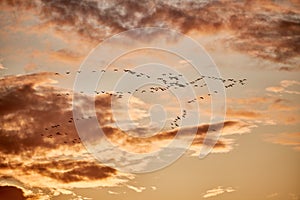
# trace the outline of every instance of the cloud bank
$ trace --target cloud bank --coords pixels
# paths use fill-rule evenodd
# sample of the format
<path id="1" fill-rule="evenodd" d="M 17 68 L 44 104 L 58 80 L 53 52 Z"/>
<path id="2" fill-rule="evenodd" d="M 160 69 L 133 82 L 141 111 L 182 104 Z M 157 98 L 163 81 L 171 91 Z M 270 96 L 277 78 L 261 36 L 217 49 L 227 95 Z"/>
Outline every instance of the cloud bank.
<path id="1" fill-rule="evenodd" d="M 188 34 L 194 32 L 201 34 L 213 34 L 223 32 L 228 32 L 231 36 L 224 41 L 232 48 L 236 50 L 253 56 L 283 64 L 278 70 L 290 71 L 299 70 L 299 66 L 296 61 L 299 54 L 300 38 L 299 3 L 293 1 L 289 1 L 280 4 L 270 0 L 262 2 L 249 0 L 241 1 L 197 1 L 193 2 L 189 1 L 131 1 L 133 0 L 119 1 L 115 0 L 111 1 L 102 0 L 96 1 L 87 0 L 77 1 L 54 0 L 50 1 L 43 0 L 27 1 L 16 0 L 14 1 L 2 1 L 2 6 L 7 10 L 11 10 L 18 9 L 28 11 L 32 11 L 41 20 L 37 25 L 39 31 L 47 31 L 53 28 L 61 37 L 68 39 L 68 35 L 75 33 L 83 40 L 96 44 L 100 41 L 113 35 L 133 28 L 148 27 L 161 27 L 175 29 L 183 33 Z M 69 52 L 58 52 L 52 56 L 64 56 L 64 60 L 69 58 Z"/>
<path id="2" fill-rule="evenodd" d="M 89 120 L 88 116 L 76 119 L 72 116 L 72 93 L 65 89 L 54 87 L 50 84 L 57 75 L 52 73 L 40 73 L 20 76 L 11 76 L 0 79 L 0 124 L 0 174 L 3 180 L 12 180 L 11 182 L 26 189 L 39 188 L 43 190 L 50 189 L 53 194 L 58 192 L 54 188 L 66 189 L 79 187 L 115 186 L 126 182 L 135 176 L 120 172 L 113 168 L 104 165 L 95 160 L 85 149 L 74 125 L 74 120 Z M 111 104 L 114 100 L 111 95 L 96 95 L 95 103 L 97 112 L 98 123 L 104 131 L 108 139 L 112 142 L 127 150 L 139 153 L 152 151 L 169 143 L 177 133 L 178 129 L 162 131 L 151 137 L 145 138 L 138 138 L 130 136 L 113 125 L 114 121 L 112 117 Z M 232 135 L 250 132 L 251 126 L 245 122 L 235 121 L 226 121 L 224 125 L 223 134 L 215 146 L 213 152 L 229 152 L 235 140 L 228 138 Z M 196 136 L 191 148 L 193 152 L 199 151 L 210 124 L 200 124 L 197 128 Z M 193 127 L 184 127 L 180 137 L 189 137 Z M 91 103 L 91 99 L 83 94 L 80 106 L 84 109 L 84 104 Z M 137 131 L 147 131 L 142 128 Z M 144 161 L 138 161 L 142 165 Z"/>

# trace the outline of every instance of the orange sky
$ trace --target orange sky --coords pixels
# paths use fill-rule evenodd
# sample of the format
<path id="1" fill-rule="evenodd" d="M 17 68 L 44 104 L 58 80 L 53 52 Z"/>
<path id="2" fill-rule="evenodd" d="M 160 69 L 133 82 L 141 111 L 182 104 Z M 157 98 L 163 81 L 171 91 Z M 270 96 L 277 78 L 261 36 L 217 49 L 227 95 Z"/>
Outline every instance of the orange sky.
<path id="1" fill-rule="evenodd" d="M 293 0 L 237 1 L 214 1 L 210 0 L 196 1 L 120 1 L 94 0 L 70 1 L 58 0 L 52 1 L 2 0 L 0 6 L 0 196 L 12 199 L 188 199 L 300 199 L 300 157 L 299 106 L 300 84 L 299 70 L 300 4 Z M 194 65 L 198 59 L 206 73 L 208 66 L 215 64 L 226 87 L 226 114 L 223 121 L 210 122 L 212 98 L 222 94 L 220 90 L 210 95 L 204 81 L 216 83 L 214 76 L 201 79 Z M 124 31 L 146 27 L 158 27 L 177 31 L 183 35 L 176 37 L 155 32 L 146 36 L 137 32 L 121 42 L 109 38 Z M 116 59 L 101 73 L 104 60 L 121 51 L 126 51 L 142 45 L 163 46 L 181 52 L 181 56 L 157 49 L 142 49 L 130 52 Z M 210 154 L 202 159 L 198 158 L 201 149 L 214 141 L 204 139 L 215 132 L 208 127 L 217 127 L 220 123 L 223 127 L 222 132 Z M 178 159 L 169 159 L 168 155 L 179 153 L 194 132 L 194 139 L 184 155 Z M 166 154 L 153 154 L 142 157 L 143 153 L 154 152 L 170 145 L 174 140 L 175 148 L 166 149 Z M 205 50 L 198 52 L 185 36 L 202 46 Z M 95 87 L 91 88 L 91 81 L 103 75 Z M 187 88 L 178 86 L 181 80 L 189 83 Z M 173 76 L 180 77 L 176 84 L 166 87 L 173 81 L 177 82 Z M 129 156 L 118 153 L 120 149 L 129 152 Z M 104 145 L 108 139 L 115 147 Z M 106 135 L 98 135 L 100 128 Z M 180 103 L 184 104 L 184 116 Z M 159 170 L 161 163 L 167 163 Z M 138 87 L 136 91 L 128 89 Z M 91 110 L 95 104 L 95 112 Z"/>

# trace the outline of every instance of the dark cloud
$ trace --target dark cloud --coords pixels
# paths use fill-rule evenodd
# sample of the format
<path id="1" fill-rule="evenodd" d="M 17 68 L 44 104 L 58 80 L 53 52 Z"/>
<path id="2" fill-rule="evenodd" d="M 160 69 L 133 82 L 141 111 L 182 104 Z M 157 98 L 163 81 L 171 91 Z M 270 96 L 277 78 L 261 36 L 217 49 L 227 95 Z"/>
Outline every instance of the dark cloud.
<path id="1" fill-rule="evenodd" d="M 166 143 L 174 139 L 178 133 L 178 139 L 182 139 L 186 137 L 193 137 L 194 134 L 195 136 L 191 146 L 199 146 L 203 144 L 205 137 L 208 132 L 210 125 L 212 130 L 216 127 L 220 127 L 221 124 L 204 124 L 196 127 L 184 127 L 179 129 L 175 129 L 167 131 L 162 131 L 153 136 L 144 138 L 140 137 L 135 137 L 131 136 L 124 132 L 119 129 L 113 127 L 107 126 L 102 127 L 103 131 L 109 140 L 118 146 L 138 153 L 151 151 L 152 146 L 156 146 L 161 142 Z M 242 134 L 248 131 L 247 127 L 251 126 L 242 122 L 236 121 L 225 121 L 224 124 L 223 129 L 219 130 L 225 135 L 236 134 L 236 130 L 240 130 L 239 134 Z M 219 139 L 213 148 L 226 150 L 231 149 L 231 144 L 228 144 L 223 138 L 219 138 Z M 141 128 L 141 127 L 137 129 L 141 133 L 147 132 L 148 128 Z M 137 131 L 133 128 L 132 132 Z M 232 129 L 235 132 L 231 132 Z M 209 142 L 207 140 L 207 145 Z"/>
<path id="2" fill-rule="evenodd" d="M 38 11 L 41 21 L 41 26 L 50 26 L 55 28 L 58 32 L 65 33 L 76 33 L 86 40 L 96 43 L 116 33 L 134 28 L 145 27 L 162 27 L 175 29 L 184 33 L 188 33 L 192 31 L 197 31 L 201 33 L 216 33 L 220 31 L 229 31 L 232 37 L 226 41 L 229 45 L 239 51 L 261 58 L 284 64 L 291 64 L 293 59 L 299 57 L 300 37 L 300 31 L 299 10 L 295 9 L 300 6 L 295 2 L 291 2 L 284 6 L 276 3 L 270 0 L 264 2 L 247 0 L 243 1 L 197 1 L 193 2 L 189 1 L 135 1 L 131 0 L 121 1 L 93 1 L 87 0 L 81 1 L 51 0 L 53 1 L 42 0 L 38 1 L 5 1 L 9 6 L 13 6 L 21 9 L 34 9 Z M 298 70 L 299 66 L 294 65 L 292 69 L 288 66 L 283 66 L 278 70 Z"/>
<path id="3" fill-rule="evenodd" d="M 37 74 L 5 77 L 0 80 L 0 110 L 0 175 L 5 175 L 7 170 L 14 171 L 18 171 L 18 177 L 13 177 L 17 180 L 24 182 L 23 176 L 38 176 L 42 179 L 44 178 L 66 184 L 86 181 L 88 182 L 99 181 L 109 179 L 115 179 L 112 177 L 117 177 L 117 171 L 96 161 L 83 150 L 85 150 L 76 131 L 73 117 L 71 109 L 72 95 L 71 91 L 47 85 L 48 78 L 54 75 L 51 73 L 47 74 L 41 73 Z M 99 123 L 105 123 L 107 112 L 104 112 L 110 104 L 110 96 L 104 95 L 96 99 L 96 108 L 102 112 L 96 113 L 99 118 Z M 83 95 L 81 101 L 85 103 L 91 103 L 91 99 Z M 36 187 L 44 187 L 37 184 Z M 38 159 L 32 158 L 37 156 Z M 25 185 L 27 179 L 25 177 Z M 77 120 L 83 120 L 82 118 Z"/>
<path id="4" fill-rule="evenodd" d="M 65 183 L 84 181 L 99 180 L 104 179 L 116 174 L 116 170 L 112 168 L 101 165 L 95 162 L 80 161 L 68 160 L 63 160 L 59 161 L 55 161 L 44 163 L 38 163 L 28 166 L 23 166 L 22 171 L 29 173 L 38 173 L 44 176 L 52 178 Z M 56 171 L 54 173 L 51 169 L 59 170 L 63 172 Z"/>
<path id="5" fill-rule="evenodd" d="M 17 154 L 23 151 L 32 150 L 38 147 L 52 148 L 58 145 L 55 143 L 49 142 L 39 135 L 41 134 L 45 134 L 45 127 L 50 127 L 53 125 L 66 120 L 64 116 L 71 116 L 71 112 L 66 110 L 66 108 L 70 107 L 70 103 L 67 98 L 58 98 L 56 89 L 50 87 L 48 88 L 39 87 L 39 89 L 34 88 L 37 83 L 35 79 L 27 82 L 25 80 L 23 84 L 19 83 L 17 79 L 22 79 L 27 76 L 20 76 L 14 80 L 16 83 L 11 82 L 5 86 L 10 89 L 2 90 L 0 104 L 1 111 L 0 112 L 1 125 L 0 132 L 0 151 L 7 153 L 13 153 Z M 8 80 L 3 79 L 5 83 L 9 83 Z M 31 75 L 26 78 L 31 79 Z M 0 81 L 0 86 L 2 82 Z"/>
<path id="6" fill-rule="evenodd" d="M 83 120 L 81 115 L 79 119 L 73 119 L 73 114 L 71 110 L 72 106 L 72 92 L 49 86 L 42 85 L 43 82 L 47 82 L 52 73 L 47 74 L 41 73 L 21 76 L 9 77 L 5 77 L 0 80 L 1 89 L 0 90 L 0 152 L 17 154 L 34 150 L 41 147 L 46 148 L 55 148 L 64 145 L 68 145 L 78 143 L 79 139 L 74 124 L 74 120 Z M 100 124 L 111 122 L 109 117 L 108 120 L 105 116 L 110 114 L 110 97 L 105 95 L 97 97 L 95 102 L 96 108 L 100 110 L 97 114 Z M 82 107 L 84 108 L 86 104 L 91 104 L 91 99 L 82 95 Z"/>
<path id="7" fill-rule="evenodd" d="M 34 74 L 28 74 L 25 76 L 19 75 L 21 76 L 14 76 L 16 75 L 9 76 L 5 76 L 0 78 L 0 89 L 1 93 L 4 93 L 9 90 L 11 86 L 16 87 L 29 84 L 33 86 L 42 84 L 43 83 L 47 83 L 51 82 L 51 78 L 52 78 L 57 75 L 56 74 L 52 72 L 40 72 L 42 73 Z"/>
<path id="8" fill-rule="evenodd" d="M 279 14 L 270 12 L 266 9 L 262 9 L 250 17 L 246 17 L 245 13 L 238 15 L 234 15 L 230 17 L 230 23 L 231 29 L 235 30 L 237 34 L 239 40 L 233 44 L 235 48 L 241 51 L 263 58 L 277 62 L 288 63 L 290 59 L 299 56 L 300 48 L 300 26 L 299 13 L 287 12 Z M 288 67 L 281 67 L 280 70 L 288 71 Z M 263 12 L 269 12 L 269 15 L 268 15 Z"/>
<path id="9" fill-rule="evenodd" d="M 22 189 L 12 186 L 0 186 L 0 193 L 1 199 L 14 200 L 24 200 L 28 198 L 25 198 L 24 193 L 22 190 Z"/>
<path id="10" fill-rule="evenodd" d="M 103 2 L 91 1 L 72 1 L 56 0 L 54 1 L 42 1 L 41 14 L 40 16 L 44 23 L 53 25 L 62 32 L 65 29 L 71 28 L 80 35 L 88 39 L 99 41 L 116 33 L 134 28 L 152 26 L 176 29 L 185 33 L 194 30 L 198 30 L 206 32 L 211 31 L 215 31 L 221 28 L 224 23 L 223 18 L 213 10 L 215 5 L 224 6 L 214 1 L 204 6 L 202 3 L 193 3 L 182 1 L 180 5 L 175 5 L 161 1 L 152 2 L 146 1 L 134 1 L 130 0 L 126 1 L 104 1 L 107 5 L 105 7 Z"/>
<path id="11" fill-rule="evenodd" d="M 18 76 L 0 80 L 0 85 L 5 86 L 2 88 L 8 88 L 2 90 L 0 103 L 1 113 L 0 118 L 2 125 L 0 129 L 0 152 L 7 154 L 27 154 L 40 148 L 47 149 L 54 149 L 63 146 L 81 145 L 79 136 L 73 121 L 79 121 L 84 123 L 84 127 L 89 127 L 89 131 L 94 132 L 98 128 L 93 126 L 93 121 L 89 119 L 89 116 L 82 115 L 75 119 L 72 112 L 72 92 L 50 86 L 41 85 L 43 78 L 38 78 L 38 74 L 30 75 Z M 111 110 L 112 97 L 109 95 L 97 95 L 95 102 L 97 113 L 97 120 L 106 136 L 116 143 L 127 145 L 136 144 L 136 150 L 139 151 L 138 147 L 150 146 L 156 142 L 171 140 L 175 137 L 178 131 L 178 129 L 161 132 L 152 137 L 144 138 L 137 138 L 129 135 L 117 128 L 112 127 L 108 124 L 114 123 Z M 192 135 L 196 132 L 196 139 L 193 144 L 201 144 L 209 128 L 210 124 L 204 124 L 197 127 L 186 127 L 180 129 L 180 137 L 187 137 Z M 80 96 L 80 109 L 86 111 L 94 101 L 88 96 L 76 94 Z M 243 129 L 245 124 L 237 121 L 224 121 L 224 130 L 233 127 L 237 129 Z M 138 130 L 130 130 L 134 132 L 145 133 L 149 130 L 146 128 L 139 127 Z M 84 138 L 90 140 L 101 139 L 103 138 L 96 138 L 96 134 L 92 134 L 94 138 Z M 44 79 L 49 79 L 45 74 L 41 74 Z M 211 126 L 219 127 L 219 123 Z M 220 141 L 219 144 L 225 144 Z"/>
<path id="12" fill-rule="evenodd" d="M 0 79 L 0 124 L 0 174 L 2 181 L 8 170 L 20 185 L 32 185 L 39 188 L 60 187 L 64 188 L 81 187 L 82 182 L 95 187 L 103 185 L 114 185 L 128 180 L 130 176 L 119 173 L 115 168 L 107 167 L 90 156 L 82 144 L 75 127 L 74 121 L 83 122 L 86 132 L 97 130 L 89 116 L 79 116 L 75 119 L 72 112 L 72 104 L 73 92 L 49 85 L 50 78 L 58 75 L 51 73 L 41 73 L 19 76 L 11 76 Z M 76 94 L 79 108 L 86 111 L 93 102 L 96 107 L 97 120 L 108 139 L 122 147 L 134 152 L 151 152 L 155 145 L 159 148 L 168 143 L 176 136 L 178 129 L 163 131 L 149 138 L 142 138 L 132 137 L 114 126 L 114 121 L 112 117 L 111 105 L 114 100 L 110 95 L 97 95 L 94 102 L 88 95 Z M 181 128 L 179 139 L 196 134 L 192 147 L 202 146 L 210 124 L 203 124 L 196 127 L 189 127 Z M 225 121 L 224 130 L 230 135 L 231 128 L 238 129 L 243 133 L 244 123 L 236 121 Z M 226 152 L 231 149 L 231 144 L 221 136 L 213 148 L 221 152 Z M 94 138 L 84 138 L 96 142 L 104 137 L 94 134 Z M 146 160 L 129 160 L 129 165 L 135 162 L 143 164 Z M 147 127 L 139 127 L 139 129 L 130 131 L 147 132 Z M 35 177 L 34 182 L 29 177 Z M 211 126 L 218 127 L 219 123 Z"/>
<path id="13" fill-rule="evenodd" d="M 212 1 L 204 5 L 201 3 L 180 1 L 179 5 L 157 1 L 149 14 L 147 5 L 139 1 L 123 1 L 108 8 L 104 8 L 100 5 L 94 2 L 86 1 L 80 3 L 61 1 L 55 1 L 50 4 L 48 0 L 43 7 L 48 12 L 43 17 L 55 24 L 71 26 L 76 28 L 78 33 L 83 36 L 95 40 L 103 39 L 101 35 L 102 30 L 92 25 L 88 20 L 95 19 L 98 24 L 109 28 L 112 34 L 133 28 L 149 26 L 156 26 L 176 29 L 186 34 L 191 31 L 210 32 L 210 33 L 229 28 L 233 32 L 235 36 L 234 40 L 230 40 L 231 45 L 238 50 L 260 57 L 278 62 L 287 63 L 290 59 L 298 56 L 300 51 L 300 27 L 299 14 L 292 11 L 286 11 L 278 12 L 267 7 L 263 7 L 259 10 L 251 9 L 248 1 L 233 2 L 227 1 L 222 2 L 216 1 Z M 278 9 L 279 7 L 269 1 L 268 3 Z M 229 9 L 224 10 L 225 7 Z"/>

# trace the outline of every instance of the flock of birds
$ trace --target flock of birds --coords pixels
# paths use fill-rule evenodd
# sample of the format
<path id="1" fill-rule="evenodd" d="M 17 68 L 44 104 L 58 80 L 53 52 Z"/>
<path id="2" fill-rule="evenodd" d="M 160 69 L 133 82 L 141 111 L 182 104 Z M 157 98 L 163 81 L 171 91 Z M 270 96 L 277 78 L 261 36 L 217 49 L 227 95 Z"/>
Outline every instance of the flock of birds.
<path id="1" fill-rule="evenodd" d="M 50 127 L 46 127 L 44 131 L 46 132 L 39 134 L 43 137 L 46 137 L 50 139 L 54 138 L 55 137 L 63 137 L 66 139 L 62 142 L 65 144 L 68 144 L 68 142 L 67 138 L 69 138 L 69 134 L 66 132 L 64 132 L 59 128 L 66 124 L 57 124 L 55 125 L 51 125 Z M 73 144 L 81 143 L 81 141 L 79 137 L 76 137 L 72 139 L 70 143 Z M 71 124 L 73 123 L 73 119 L 71 116 L 68 121 L 69 124 Z M 79 120 L 78 118 L 77 120 Z"/>
<path id="2" fill-rule="evenodd" d="M 187 82 L 183 79 L 183 74 L 166 73 L 162 73 L 159 77 L 152 77 L 146 73 L 138 72 L 128 69 L 120 70 L 116 68 L 110 72 L 120 72 L 127 73 L 138 78 L 145 78 L 149 79 L 153 78 L 157 80 L 162 86 L 154 86 L 146 88 L 139 89 L 135 89 L 134 91 L 111 91 L 99 90 L 101 91 L 94 90 L 95 94 L 99 95 L 104 94 L 112 96 L 118 98 L 122 98 L 125 94 L 144 93 L 150 93 L 163 92 L 172 89 L 183 89 L 191 85 L 194 88 L 202 88 L 206 86 L 205 79 L 211 79 L 217 81 L 221 81 L 224 85 L 225 89 L 231 88 L 239 84 L 243 86 L 246 84 L 247 79 L 239 79 L 237 80 L 232 78 L 224 79 L 219 77 L 209 76 L 202 75 L 191 81 Z M 61 125 L 59 124 L 44 128 L 47 133 L 43 133 L 40 135 L 48 138 L 52 138 L 56 136 L 67 136 L 69 133 L 63 133 L 59 131 Z M 183 110 L 182 114 L 175 117 L 175 118 L 170 124 L 171 129 L 176 129 L 174 128 L 180 127 L 180 121 L 187 116 L 187 111 Z M 188 104 L 194 103 L 200 100 L 204 100 L 206 95 L 203 95 L 187 101 Z M 80 138 L 73 138 L 70 143 L 75 144 L 80 143 Z M 108 70 L 92 70 L 91 73 L 96 73 L 98 72 L 103 73 L 108 72 Z M 208 93 L 207 96 L 209 96 L 218 94 L 218 91 L 213 91 L 213 93 Z M 69 124 L 74 123 L 74 119 L 71 117 L 68 121 Z M 62 94 L 60 93 L 56 96 L 70 95 L 70 93 L 66 93 Z M 71 72 L 70 71 L 66 71 L 65 74 L 70 76 Z M 84 90 L 79 92 L 83 95 Z M 68 140 L 63 142 L 67 145 Z M 78 71 L 75 73 L 82 73 L 82 71 Z M 56 75 L 60 75 L 60 73 L 55 73 Z M 84 117 L 80 118 L 84 120 Z M 79 118 L 75 120 L 80 120 Z"/>
<path id="3" fill-rule="evenodd" d="M 182 118 L 185 118 L 187 113 L 186 109 L 185 111 L 184 109 L 183 112 L 181 116 L 176 116 L 176 117 L 171 123 L 171 129 L 176 129 L 174 128 L 179 127 L 179 125 L 178 121 L 182 120 Z"/>
<path id="4" fill-rule="evenodd" d="M 107 91 L 103 90 L 99 91 L 95 90 L 95 94 L 99 95 L 100 94 L 105 94 L 121 98 L 126 94 L 133 94 L 134 92 L 147 93 L 153 93 L 161 91 L 161 92 L 166 91 L 170 89 L 177 89 L 184 88 L 189 86 L 193 86 L 195 88 L 202 88 L 208 85 L 204 82 L 205 83 L 198 83 L 201 81 L 205 81 L 205 79 L 210 79 L 223 82 L 225 88 L 231 88 L 238 84 L 245 85 L 247 79 L 242 79 L 236 80 L 232 78 L 225 79 L 218 77 L 201 75 L 201 76 L 193 80 L 188 82 L 184 81 L 182 74 L 164 73 L 159 77 L 152 77 L 146 73 L 138 72 L 128 69 L 124 69 L 123 72 L 134 76 L 137 78 L 156 78 L 162 86 L 151 87 L 147 89 L 136 89 L 133 91 Z M 108 70 L 93 70 L 90 72 L 94 73 L 98 72 L 103 73 L 107 72 Z M 121 72 L 116 67 L 112 72 Z M 69 76 L 72 72 L 68 71 L 64 73 Z M 195 102 L 197 100 L 189 100 L 188 103 Z M 85 93 L 84 91 L 80 91 L 81 94 Z M 215 95 L 219 91 L 214 91 Z M 203 96 L 198 99 L 204 99 Z M 77 73 L 81 73 L 80 69 Z M 59 73 L 55 73 L 56 75 L 60 75 Z M 58 94 L 59 97 L 62 94 Z M 208 94 L 209 96 L 213 94 Z M 69 95 L 68 93 L 65 95 Z"/>

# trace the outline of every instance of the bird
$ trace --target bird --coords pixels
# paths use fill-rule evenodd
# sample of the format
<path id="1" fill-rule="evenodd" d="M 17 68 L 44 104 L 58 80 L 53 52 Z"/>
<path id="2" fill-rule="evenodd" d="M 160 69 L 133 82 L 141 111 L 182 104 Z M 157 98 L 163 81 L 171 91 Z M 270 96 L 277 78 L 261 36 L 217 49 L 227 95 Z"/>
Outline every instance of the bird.
<path id="1" fill-rule="evenodd" d="M 151 76 L 145 73 L 136 71 L 129 69 L 123 69 L 123 71 L 120 69 L 114 68 L 113 71 L 127 73 L 131 74 L 133 78 L 136 78 L 136 80 L 142 80 L 148 78 L 158 79 L 160 86 L 148 86 L 142 89 L 138 89 L 110 92 L 112 91 L 100 90 L 99 91 L 95 90 L 94 93 L 98 95 L 108 95 L 117 99 L 122 98 L 127 94 L 135 94 L 134 92 L 144 93 L 149 94 L 149 93 L 153 94 L 170 90 L 184 90 L 187 86 L 191 85 L 194 89 L 199 88 L 199 89 L 207 86 L 207 80 L 209 79 L 222 82 L 226 89 L 235 87 L 241 85 L 245 86 L 247 78 L 240 79 L 228 78 L 224 78 L 216 76 L 208 75 L 203 75 L 197 76 L 189 80 L 183 80 L 183 74 L 172 73 L 170 72 L 166 73 L 162 73 L 157 76 Z M 41 136 L 45 136 L 51 138 L 57 135 L 61 135 L 62 130 L 59 126 L 59 124 L 57 124 L 44 128 L 45 133 L 42 133 Z M 187 111 L 183 110 L 181 114 L 175 117 L 175 118 L 171 123 L 171 128 L 175 128 L 180 126 L 180 121 L 187 117 Z M 60 126 L 69 126 L 73 125 L 74 121 L 91 119 L 91 116 L 86 116 L 82 118 L 80 117 L 73 120 L 73 118 L 68 119 Z M 193 99 L 188 100 L 187 103 L 192 103 L 196 102 L 201 99 L 202 100 L 208 97 L 204 94 Z M 209 96 L 219 93 L 216 89 L 212 92 L 207 94 Z M 69 93 L 58 93 L 57 96 L 62 96 L 69 95 Z M 71 140 L 75 143 L 80 142 L 80 138 L 76 140 Z M 85 72 L 83 70 L 78 70 L 77 73 Z M 70 74 L 70 71 L 66 71 L 65 74 Z M 65 133 L 64 137 L 67 137 L 68 133 Z M 106 72 L 106 70 L 102 69 L 101 72 Z M 97 72 L 95 69 L 91 72 Z M 57 72 L 54 74 L 59 75 L 59 73 Z M 64 142 L 73 143 L 68 141 L 64 141 Z M 49 129 L 51 128 L 56 129 L 58 130 Z M 80 93 L 84 93 L 82 90 Z"/>

